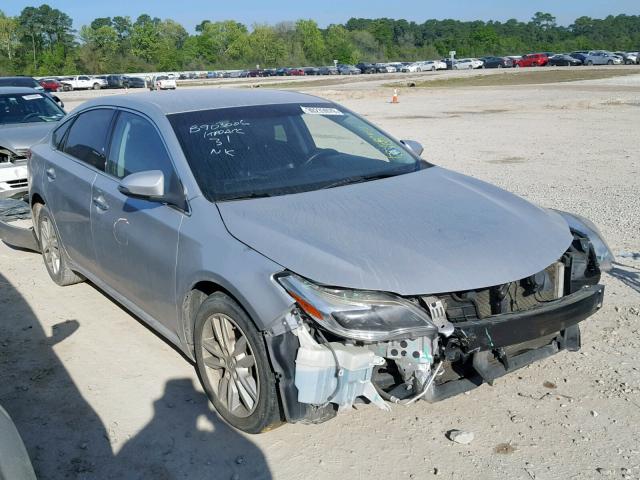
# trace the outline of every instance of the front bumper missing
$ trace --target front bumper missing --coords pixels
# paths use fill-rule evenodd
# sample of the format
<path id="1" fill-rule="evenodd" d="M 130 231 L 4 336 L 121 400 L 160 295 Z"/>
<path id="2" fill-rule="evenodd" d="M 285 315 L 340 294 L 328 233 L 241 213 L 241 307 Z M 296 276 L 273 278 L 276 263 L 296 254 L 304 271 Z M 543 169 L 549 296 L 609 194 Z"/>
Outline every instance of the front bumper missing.
<path id="1" fill-rule="evenodd" d="M 525 366 L 553 355 L 563 350 L 576 351 L 580 349 L 580 334 L 579 323 L 601 309 L 604 292 L 604 285 L 594 285 L 586 287 L 551 304 L 530 311 L 499 315 L 481 321 L 457 323 L 455 333 L 470 356 L 470 361 L 474 374 L 444 383 L 433 385 L 424 398 L 430 402 L 435 402 L 463 393 L 486 383 L 492 384 L 494 380 Z M 506 351 L 515 346 L 520 347 L 517 353 L 511 355 Z M 528 344 L 538 342 L 534 348 L 526 348 Z M 546 338 L 549 340 L 542 345 L 538 344 Z"/>

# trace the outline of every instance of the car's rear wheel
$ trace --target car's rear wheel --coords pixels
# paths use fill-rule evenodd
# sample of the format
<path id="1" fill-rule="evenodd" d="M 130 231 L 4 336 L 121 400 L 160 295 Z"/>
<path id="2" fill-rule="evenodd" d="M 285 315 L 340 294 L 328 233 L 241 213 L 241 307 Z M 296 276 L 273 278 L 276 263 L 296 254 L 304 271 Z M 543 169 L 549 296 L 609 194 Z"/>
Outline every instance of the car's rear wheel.
<path id="1" fill-rule="evenodd" d="M 587 66 L 593 66 L 593 62 L 590 60 L 586 62 Z"/>
<path id="2" fill-rule="evenodd" d="M 100 85 L 98 83 L 94 83 L 93 86 L 93 90 L 97 90 L 100 89 Z"/>
<path id="3" fill-rule="evenodd" d="M 33 217 L 38 229 L 38 237 L 40 248 L 47 272 L 53 281 L 60 286 L 66 286 L 81 282 L 84 279 L 70 269 L 66 254 L 51 216 L 46 206 L 38 204 L 34 208 Z"/>
<path id="4" fill-rule="evenodd" d="M 613 65 L 614 62 L 611 60 L 610 59 L 607 63 L 607 65 Z"/>
<path id="5" fill-rule="evenodd" d="M 251 320 L 241 307 L 229 296 L 220 291 L 208 296 L 199 309 L 195 320 L 194 339 L 197 371 L 204 389 L 219 414 L 232 426 L 248 433 L 260 433 L 274 428 L 282 424 L 274 374 L 270 366 L 264 341 Z"/>

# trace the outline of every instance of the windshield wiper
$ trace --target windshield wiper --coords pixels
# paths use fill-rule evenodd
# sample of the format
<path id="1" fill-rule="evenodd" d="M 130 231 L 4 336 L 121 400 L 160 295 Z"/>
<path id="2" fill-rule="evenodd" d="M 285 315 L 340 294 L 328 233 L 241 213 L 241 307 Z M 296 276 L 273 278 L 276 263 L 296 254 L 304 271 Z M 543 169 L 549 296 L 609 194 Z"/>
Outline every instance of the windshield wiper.
<path id="1" fill-rule="evenodd" d="M 227 201 L 234 200 L 247 199 L 264 198 L 273 196 L 273 194 L 265 192 L 246 192 L 248 193 L 233 194 L 225 195 L 218 199 L 218 201 Z"/>
<path id="2" fill-rule="evenodd" d="M 347 177 L 343 179 L 333 182 L 323 186 L 322 189 L 327 189 L 346 185 L 365 182 L 375 180 L 392 177 L 406 173 L 410 172 L 413 170 L 405 171 L 398 171 L 396 170 L 391 172 L 384 172 L 375 174 L 367 175 L 363 175 L 351 177 Z"/>

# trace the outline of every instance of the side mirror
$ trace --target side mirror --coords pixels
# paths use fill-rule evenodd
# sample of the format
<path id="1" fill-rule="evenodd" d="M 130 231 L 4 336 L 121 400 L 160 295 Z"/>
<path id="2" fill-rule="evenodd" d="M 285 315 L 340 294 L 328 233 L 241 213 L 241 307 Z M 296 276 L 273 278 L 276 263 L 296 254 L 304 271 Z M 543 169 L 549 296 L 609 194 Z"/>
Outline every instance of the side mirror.
<path id="1" fill-rule="evenodd" d="M 53 100 L 61 107 L 59 108 L 64 108 L 64 104 L 62 100 L 56 95 L 52 95 Z"/>
<path id="2" fill-rule="evenodd" d="M 418 156 L 419 156 L 423 153 L 424 149 L 422 145 L 419 142 L 411 140 L 402 140 L 401 143 L 402 143 Z"/>
<path id="3" fill-rule="evenodd" d="M 150 200 L 160 200 L 164 199 L 165 192 L 164 179 L 164 175 L 162 171 L 158 170 L 150 170 L 131 174 L 122 179 L 118 186 L 118 190 L 125 195 L 133 197 L 144 198 Z"/>

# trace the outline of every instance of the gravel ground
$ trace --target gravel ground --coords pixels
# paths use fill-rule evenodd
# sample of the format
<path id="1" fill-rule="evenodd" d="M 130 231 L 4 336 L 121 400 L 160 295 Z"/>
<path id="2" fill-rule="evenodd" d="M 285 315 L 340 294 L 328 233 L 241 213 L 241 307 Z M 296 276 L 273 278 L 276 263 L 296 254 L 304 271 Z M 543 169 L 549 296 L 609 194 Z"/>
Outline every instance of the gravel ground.
<path id="1" fill-rule="evenodd" d="M 493 479 L 541 479 L 640 478 L 640 195 L 640 75 L 625 78 L 540 86 L 400 90 L 400 104 L 390 104 L 390 91 L 373 82 L 307 89 L 316 94 L 338 100 L 400 138 L 416 139 L 424 144 L 426 160 L 496 184 L 541 205 L 576 212 L 597 222 L 619 259 L 613 271 L 602 278 L 607 290 L 604 309 L 584 323 L 580 353 L 562 353 L 458 397 L 433 405 L 422 402 L 385 413 L 367 405 L 319 426 L 288 425 L 261 436 L 245 436 L 225 426 L 208 406 L 190 364 L 179 353 L 89 283 L 60 289 L 50 281 L 39 256 L 0 245 L 0 400 L 18 425 L 40 478 L 266 479 L 331 478 L 370 479 L 474 478 Z M 453 443 L 445 434 L 454 429 L 474 433 L 470 444 Z M 67 105 L 73 107 L 96 92 L 72 92 L 64 94 Z"/>

